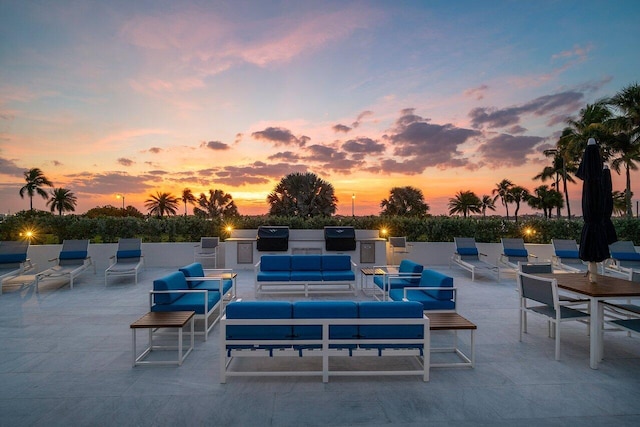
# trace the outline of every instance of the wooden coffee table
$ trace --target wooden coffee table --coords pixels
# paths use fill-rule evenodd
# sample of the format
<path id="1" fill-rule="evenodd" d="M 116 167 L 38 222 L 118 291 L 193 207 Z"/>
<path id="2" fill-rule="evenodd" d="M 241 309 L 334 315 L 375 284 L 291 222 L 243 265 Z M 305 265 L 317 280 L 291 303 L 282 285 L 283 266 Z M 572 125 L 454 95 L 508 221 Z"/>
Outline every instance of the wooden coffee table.
<path id="1" fill-rule="evenodd" d="M 131 324 L 132 334 L 133 356 L 133 366 L 144 365 L 157 365 L 176 364 L 180 366 L 189 353 L 194 349 L 194 311 L 177 311 L 175 312 L 149 312 Z M 176 346 L 153 345 L 153 335 L 156 329 L 161 328 L 174 328 L 178 330 L 178 342 Z M 153 350 L 177 350 L 178 350 L 177 360 L 158 361 L 144 360 Z M 136 341 L 136 333 L 137 329 L 148 329 L 148 344 L 145 350 L 137 356 Z M 188 323 L 190 324 L 190 347 L 183 353 L 183 329 Z"/>

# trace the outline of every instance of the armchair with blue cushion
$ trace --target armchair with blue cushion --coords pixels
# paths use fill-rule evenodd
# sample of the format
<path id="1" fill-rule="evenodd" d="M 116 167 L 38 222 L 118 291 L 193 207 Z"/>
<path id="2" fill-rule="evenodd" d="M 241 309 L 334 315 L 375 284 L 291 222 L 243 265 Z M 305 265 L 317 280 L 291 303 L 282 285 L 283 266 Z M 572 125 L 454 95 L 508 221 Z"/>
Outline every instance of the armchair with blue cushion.
<path id="1" fill-rule="evenodd" d="M 399 289 L 410 286 L 417 286 L 420 281 L 420 275 L 425 267 L 413 261 L 406 259 L 396 266 L 386 265 L 388 266 L 374 266 L 375 275 L 373 276 L 374 290 L 373 297 L 380 301 L 388 300 L 388 294 L 391 289 Z"/>
<path id="2" fill-rule="evenodd" d="M 389 298 L 394 301 L 416 301 L 422 303 L 424 311 L 451 312 L 456 312 L 456 300 L 457 288 L 453 286 L 453 278 L 434 270 L 426 269 L 422 272 L 417 286 L 410 286 L 402 288 L 391 289 L 389 292 Z"/>
<path id="3" fill-rule="evenodd" d="M 178 269 L 183 273 L 190 289 L 204 289 L 218 292 L 224 297 L 226 296 L 228 300 L 236 299 L 236 276 L 232 269 L 204 269 L 201 263 L 192 263 Z"/>

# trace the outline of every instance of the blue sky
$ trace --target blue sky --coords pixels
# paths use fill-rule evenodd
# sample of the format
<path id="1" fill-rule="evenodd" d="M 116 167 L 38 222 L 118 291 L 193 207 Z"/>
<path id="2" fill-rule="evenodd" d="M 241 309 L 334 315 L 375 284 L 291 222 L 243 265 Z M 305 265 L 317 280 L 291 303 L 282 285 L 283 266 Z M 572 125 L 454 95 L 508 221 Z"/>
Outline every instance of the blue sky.
<path id="1" fill-rule="evenodd" d="M 542 183 L 531 180 L 547 163 L 541 151 L 554 145 L 566 120 L 586 105 L 638 81 L 640 58 L 638 54 L 640 3 L 633 1 L 452 1 L 305 1 L 180 1 L 0 1 L 0 213 L 28 209 L 28 200 L 19 198 L 23 170 L 39 166 L 56 186 L 71 189 L 78 197 L 78 213 L 99 205 L 120 203 L 114 195 L 126 194 L 126 202 L 144 211 L 144 201 L 152 192 L 167 191 L 179 195 L 186 186 L 196 194 L 218 188 L 232 194 L 242 214 L 266 213 L 266 195 L 285 174 L 296 171 L 312 171 L 333 184 L 339 199 L 339 213 L 351 214 L 351 195 L 356 194 L 356 214 L 376 213 L 392 187 L 410 185 L 421 189 L 434 214 L 445 213 L 448 199 L 461 189 L 487 195 L 503 177 L 530 189 Z M 571 187 L 572 210 L 579 210 L 580 186 Z M 614 175 L 614 189 L 623 189 L 623 179 Z M 45 200 L 35 199 L 35 208 L 45 209 Z"/>

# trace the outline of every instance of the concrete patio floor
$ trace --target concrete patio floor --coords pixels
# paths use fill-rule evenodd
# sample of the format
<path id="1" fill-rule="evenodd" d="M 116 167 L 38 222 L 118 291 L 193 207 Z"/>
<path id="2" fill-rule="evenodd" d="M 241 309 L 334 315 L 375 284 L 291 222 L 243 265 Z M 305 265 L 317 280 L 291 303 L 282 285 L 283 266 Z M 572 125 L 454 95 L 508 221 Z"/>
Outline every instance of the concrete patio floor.
<path id="1" fill-rule="evenodd" d="M 148 293 L 154 279 L 176 269 L 149 268 L 143 271 L 137 286 L 129 279 L 114 279 L 105 287 L 103 274 L 87 271 L 75 281 L 74 289 L 55 283 L 45 284 L 37 295 L 31 287 L 5 287 L 0 299 L 0 426 L 151 426 L 180 425 L 253 426 L 385 426 L 389 425 L 422 426 L 533 425 L 640 426 L 640 339 L 617 332 L 605 333 L 605 359 L 598 370 L 589 369 L 589 341 L 584 324 L 563 324 L 562 361 L 554 361 L 554 341 L 547 337 L 546 321 L 530 316 L 529 331 L 523 342 L 518 342 L 518 303 L 513 275 L 505 277 L 497 284 L 494 277 L 480 276 L 472 283 L 467 272 L 442 266 L 431 267 L 453 276 L 458 290 L 458 312 L 477 324 L 475 369 L 432 369 L 430 383 L 414 377 L 334 377 L 325 385 L 319 377 L 253 378 L 229 378 L 226 384 L 219 384 L 219 327 L 214 328 L 206 342 L 196 337 L 195 349 L 180 367 L 131 367 L 131 323 L 148 311 Z M 238 277 L 239 298 L 253 300 L 253 271 L 240 271 Z M 324 299 L 350 299 L 341 295 L 316 297 Z M 468 342 L 467 334 L 461 333 L 462 342 Z M 434 340 L 450 338 L 434 335 Z"/>

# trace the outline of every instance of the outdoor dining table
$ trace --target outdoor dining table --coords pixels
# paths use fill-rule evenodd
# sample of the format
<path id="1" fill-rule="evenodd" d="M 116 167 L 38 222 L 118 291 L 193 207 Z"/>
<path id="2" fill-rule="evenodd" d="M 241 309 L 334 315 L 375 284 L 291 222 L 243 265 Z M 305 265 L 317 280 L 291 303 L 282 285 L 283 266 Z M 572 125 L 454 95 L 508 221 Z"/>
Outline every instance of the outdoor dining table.
<path id="1" fill-rule="evenodd" d="M 596 275 L 596 283 L 591 282 L 585 273 L 560 273 L 558 274 L 542 274 L 538 276 L 556 279 L 559 288 L 583 297 L 587 297 L 590 301 L 590 367 L 596 370 L 603 356 L 603 333 L 604 311 L 602 302 L 608 300 L 615 300 L 640 298 L 640 284 L 623 279 L 610 276 Z"/>

